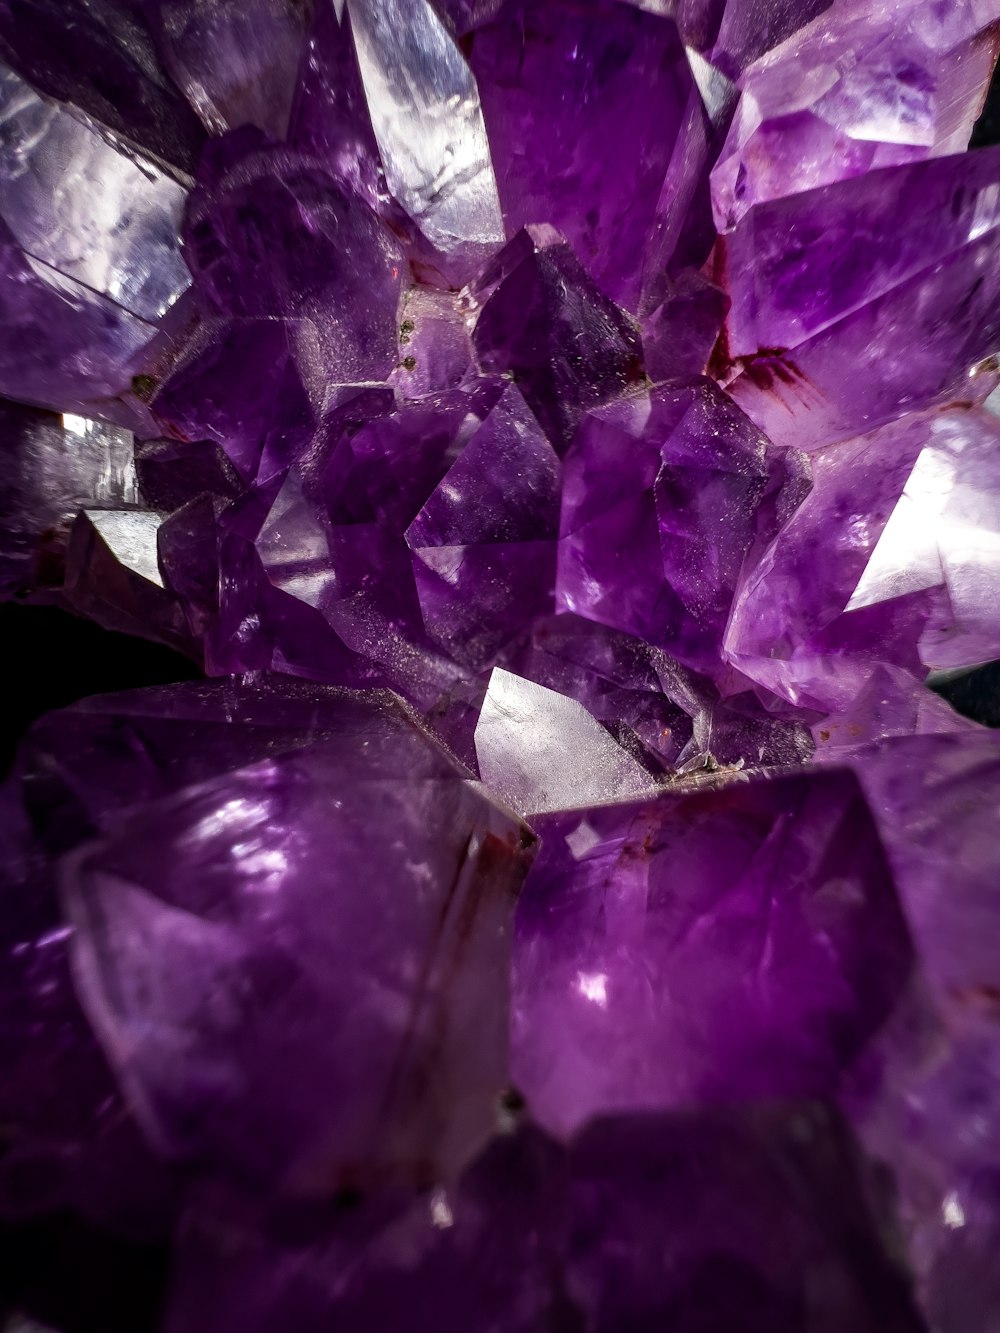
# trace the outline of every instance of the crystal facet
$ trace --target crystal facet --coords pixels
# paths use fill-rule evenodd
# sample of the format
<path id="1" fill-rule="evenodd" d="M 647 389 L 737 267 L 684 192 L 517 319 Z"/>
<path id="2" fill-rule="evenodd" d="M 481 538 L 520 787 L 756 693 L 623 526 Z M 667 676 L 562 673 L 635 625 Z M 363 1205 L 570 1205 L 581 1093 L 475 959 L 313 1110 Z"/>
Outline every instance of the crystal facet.
<path id="1" fill-rule="evenodd" d="M 489 801 L 393 698 L 340 694 L 326 704 L 334 737 L 193 786 L 122 815 L 66 865 L 62 894 L 74 931 L 71 947 L 81 999 L 151 1141 L 170 1156 L 211 1154 L 222 1167 L 305 1197 L 365 1180 L 432 1178 L 461 1160 L 485 1134 L 505 1076 L 507 932 L 532 835 Z M 376 808 L 392 832 L 388 839 L 370 817 Z"/>
<path id="2" fill-rule="evenodd" d="M 65 0 L 0 0 L 0 614 L 14 668 L 7 739 L 48 700 L 76 699 L 87 680 L 133 680 L 131 634 L 178 684 L 81 699 L 30 724 L 0 790 L 0 1218 L 4 1333 L 399 1333 L 988 1333 L 1000 1304 L 1000 973 L 996 961 L 1000 755 L 987 688 L 1000 666 L 1000 159 L 991 73 L 1000 44 L 998 0 Z M 58 638 L 50 693 L 35 635 L 43 621 Z"/>
<path id="3" fill-rule="evenodd" d="M 519 904 L 514 947 L 512 1038 L 512 1076 L 541 1121 L 552 1132 L 568 1134 L 597 1113 L 755 1098 L 830 1096 L 892 1010 L 911 972 L 912 951 L 877 832 L 856 780 L 845 772 L 724 785 L 717 790 L 553 813 L 534 820 L 543 845 Z"/>

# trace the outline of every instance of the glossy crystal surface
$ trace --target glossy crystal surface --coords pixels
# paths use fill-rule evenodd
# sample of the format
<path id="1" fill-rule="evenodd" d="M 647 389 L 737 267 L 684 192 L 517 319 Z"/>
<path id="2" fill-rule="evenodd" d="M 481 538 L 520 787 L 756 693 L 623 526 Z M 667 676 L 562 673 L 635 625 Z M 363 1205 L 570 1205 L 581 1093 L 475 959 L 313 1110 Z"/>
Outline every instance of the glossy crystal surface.
<path id="1" fill-rule="evenodd" d="M 1000 12 L 992 0 L 0 0 L 0 597 L 21 678 L 34 608 L 151 641 L 185 683 L 88 697 L 33 724 L 0 788 L 0 1238 L 15 1257 L 0 1282 L 3 1333 L 401 1333 L 995 1333 L 1000 1212 L 999 861 L 997 709 L 976 700 L 1000 660 L 1000 148 L 987 146 Z M 52 661 L 59 703 L 79 694 L 74 649 Z"/>

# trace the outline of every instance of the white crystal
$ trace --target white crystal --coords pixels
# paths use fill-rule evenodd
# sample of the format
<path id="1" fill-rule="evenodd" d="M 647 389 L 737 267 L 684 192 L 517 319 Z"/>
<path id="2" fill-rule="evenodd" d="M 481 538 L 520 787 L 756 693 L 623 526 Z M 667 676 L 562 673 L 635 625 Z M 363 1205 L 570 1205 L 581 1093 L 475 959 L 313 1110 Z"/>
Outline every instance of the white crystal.
<path id="1" fill-rule="evenodd" d="M 348 0 L 354 39 L 371 118 L 391 191 L 432 243 L 448 253 L 466 244 L 492 244 L 502 240 L 504 234 L 499 200 L 476 81 L 457 46 L 427 0 Z"/>
<path id="2" fill-rule="evenodd" d="M 583 806 L 637 796 L 653 789 L 654 780 L 577 701 L 497 667 L 492 674 L 474 737 L 481 776 L 488 786 L 518 813 L 527 814 Z"/>
<path id="3" fill-rule="evenodd" d="M 87 518 L 121 564 L 152 583 L 163 586 L 157 559 L 157 532 L 164 516 L 150 511 L 106 510 L 86 510 Z"/>
<path id="4" fill-rule="evenodd" d="M 0 215 L 41 277 L 47 278 L 49 270 L 109 299 L 142 320 L 156 321 L 191 283 L 181 255 L 178 231 L 186 195 L 183 187 L 151 164 L 111 145 L 98 131 L 61 108 L 44 101 L 12 71 L 0 64 Z"/>
<path id="5" fill-rule="evenodd" d="M 991 658 L 1000 647 L 995 627 L 1000 608 L 1000 489 L 996 460 L 1000 452 L 1000 426 L 992 414 L 978 410 L 952 409 L 933 416 L 929 437 L 877 542 L 848 606 L 849 611 L 897 597 L 943 586 L 947 591 L 951 618 L 930 626 L 921 642 L 921 656 L 928 667 L 959 667 Z"/>

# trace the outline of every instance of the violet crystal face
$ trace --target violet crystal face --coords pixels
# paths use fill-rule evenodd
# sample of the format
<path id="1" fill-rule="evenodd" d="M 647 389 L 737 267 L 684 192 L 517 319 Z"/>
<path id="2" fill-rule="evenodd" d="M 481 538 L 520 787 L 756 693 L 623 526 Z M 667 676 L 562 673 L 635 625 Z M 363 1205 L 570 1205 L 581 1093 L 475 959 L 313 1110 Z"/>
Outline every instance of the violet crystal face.
<path id="1" fill-rule="evenodd" d="M 25 1260 L 0 1268 L 0 1333 L 996 1333 L 1000 1307 L 1000 741 L 944 700 L 961 680 L 994 680 L 1000 640 L 1000 149 L 989 144 L 1000 0 L 2 0 L 0 11 L 0 589 L 18 655 L 34 608 L 156 643 L 179 681 L 80 697 L 73 652 L 59 655 L 50 712 L 24 724 L 0 797 L 0 1241 Z"/>

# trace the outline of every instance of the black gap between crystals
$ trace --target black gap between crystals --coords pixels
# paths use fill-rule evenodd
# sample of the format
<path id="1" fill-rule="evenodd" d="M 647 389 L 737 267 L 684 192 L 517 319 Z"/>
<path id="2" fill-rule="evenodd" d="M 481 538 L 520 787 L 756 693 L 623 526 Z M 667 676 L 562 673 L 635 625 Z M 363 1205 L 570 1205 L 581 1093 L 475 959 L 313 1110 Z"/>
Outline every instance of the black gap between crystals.
<path id="1" fill-rule="evenodd" d="M 0 1227 L 0 1326 L 17 1314 L 65 1333 L 154 1333 L 160 1325 L 171 1256 L 166 1245 L 133 1245 L 91 1227 L 66 1212 Z"/>
<path id="2" fill-rule="evenodd" d="M 969 147 L 974 148 L 986 147 L 1000 142 L 1000 63 L 993 74 L 981 114 L 973 129 Z"/>
<path id="3" fill-rule="evenodd" d="M 91 695 L 195 679 L 201 674 L 190 660 L 167 647 L 109 630 L 54 607 L 28 606 L 11 603 L 0 605 L 0 643 L 4 644 L 7 661 L 5 708 L 0 709 L 0 777 L 8 771 L 21 737 L 40 715 Z"/>
<path id="4" fill-rule="evenodd" d="M 1000 661 L 994 661 L 969 671 L 956 674 L 943 673 L 936 680 L 933 674 L 928 683 L 933 690 L 943 698 L 961 715 L 992 728 L 1000 727 Z"/>

